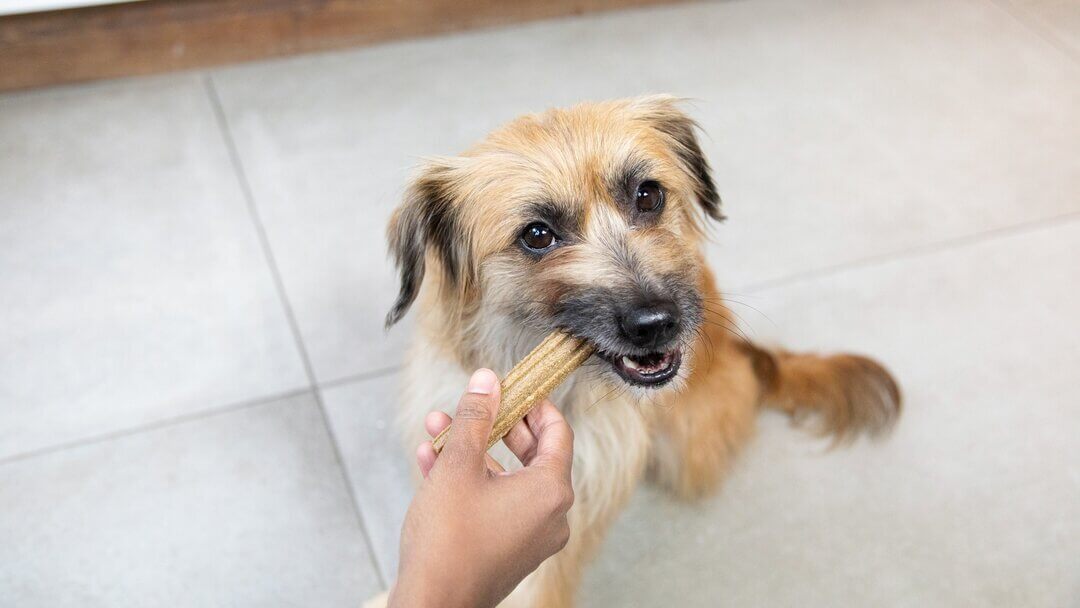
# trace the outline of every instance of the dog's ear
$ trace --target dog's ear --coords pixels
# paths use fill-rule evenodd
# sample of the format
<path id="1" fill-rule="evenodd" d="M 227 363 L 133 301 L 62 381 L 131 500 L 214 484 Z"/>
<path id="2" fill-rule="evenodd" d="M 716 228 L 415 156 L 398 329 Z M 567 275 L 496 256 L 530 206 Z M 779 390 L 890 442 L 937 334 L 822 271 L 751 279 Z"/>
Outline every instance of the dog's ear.
<path id="1" fill-rule="evenodd" d="M 463 258 L 462 237 L 457 225 L 450 166 L 432 161 L 409 186 L 403 202 L 394 213 L 388 227 L 388 237 L 390 253 L 400 273 L 400 290 L 395 302 L 386 317 L 385 323 L 388 328 L 400 320 L 418 295 L 425 273 L 426 256 L 429 246 L 438 257 L 447 282 L 454 286 L 460 279 Z"/>
<path id="2" fill-rule="evenodd" d="M 678 107 L 679 99 L 668 95 L 658 95 L 636 99 L 635 104 L 654 128 L 667 137 L 683 169 L 693 180 L 696 198 L 708 216 L 719 221 L 726 219 L 721 210 L 721 201 L 712 177 L 710 167 L 701 149 L 696 135 L 697 123 Z"/>

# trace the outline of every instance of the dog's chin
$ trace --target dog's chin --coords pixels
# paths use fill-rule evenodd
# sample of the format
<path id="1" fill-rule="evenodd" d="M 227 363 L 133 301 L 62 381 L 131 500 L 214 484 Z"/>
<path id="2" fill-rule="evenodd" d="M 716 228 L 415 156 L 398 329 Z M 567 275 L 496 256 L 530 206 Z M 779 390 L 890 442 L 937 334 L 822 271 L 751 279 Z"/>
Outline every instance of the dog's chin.
<path id="1" fill-rule="evenodd" d="M 626 383 L 632 386 L 647 388 L 659 388 L 668 384 L 677 377 L 682 363 L 682 348 L 675 347 L 670 350 L 644 354 L 626 355 L 615 354 L 602 351 L 597 352 L 598 357 L 609 364 L 614 372 L 618 376 Z"/>

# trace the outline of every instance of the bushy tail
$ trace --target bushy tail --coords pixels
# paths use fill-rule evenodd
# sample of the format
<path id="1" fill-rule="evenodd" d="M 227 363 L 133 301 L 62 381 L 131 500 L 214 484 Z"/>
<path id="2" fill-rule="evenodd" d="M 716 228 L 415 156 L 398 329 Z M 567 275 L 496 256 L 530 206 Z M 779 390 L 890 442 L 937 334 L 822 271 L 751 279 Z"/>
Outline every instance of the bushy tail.
<path id="1" fill-rule="evenodd" d="M 755 348 L 755 370 L 764 387 L 762 405 L 788 412 L 797 423 L 808 424 L 822 435 L 831 434 L 839 441 L 851 440 L 860 433 L 876 436 L 883 435 L 893 427 L 901 412 L 902 396 L 898 384 L 883 366 L 870 358 L 849 354 L 825 356 L 784 352 L 768 352 Z"/>

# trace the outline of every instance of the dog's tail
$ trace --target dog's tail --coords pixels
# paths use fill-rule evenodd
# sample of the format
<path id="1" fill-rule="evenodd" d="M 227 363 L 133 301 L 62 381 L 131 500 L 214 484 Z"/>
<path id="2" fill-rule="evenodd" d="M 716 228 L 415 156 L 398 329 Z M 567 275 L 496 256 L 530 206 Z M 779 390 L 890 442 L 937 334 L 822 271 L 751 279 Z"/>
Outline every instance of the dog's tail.
<path id="1" fill-rule="evenodd" d="M 798 423 L 808 423 L 822 435 L 831 434 L 838 441 L 850 440 L 861 432 L 873 436 L 883 435 L 893 427 L 901 412 L 902 396 L 899 386 L 887 369 L 877 362 L 864 356 L 845 354 L 826 356 L 765 350 L 753 345 L 746 345 L 751 351 L 755 373 L 762 385 L 762 406 L 778 409 L 787 413 Z"/>

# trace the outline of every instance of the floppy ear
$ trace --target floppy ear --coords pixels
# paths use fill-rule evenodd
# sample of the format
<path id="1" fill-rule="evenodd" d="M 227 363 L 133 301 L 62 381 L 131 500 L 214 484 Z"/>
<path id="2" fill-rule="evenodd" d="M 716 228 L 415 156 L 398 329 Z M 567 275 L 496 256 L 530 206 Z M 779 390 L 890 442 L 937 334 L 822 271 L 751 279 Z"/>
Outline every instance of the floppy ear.
<path id="1" fill-rule="evenodd" d="M 684 171 L 692 178 L 696 197 L 708 216 L 722 222 L 726 218 L 721 211 L 721 201 L 711 175 L 711 169 L 701 149 L 695 132 L 698 126 L 691 118 L 678 108 L 678 99 L 667 94 L 639 99 L 638 104 L 644 108 L 646 117 L 656 129 L 668 137 Z"/>
<path id="2" fill-rule="evenodd" d="M 388 237 L 390 253 L 400 273 L 400 290 L 397 298 L 387 315 L 385 323 L 388 328 L 400 320 L 418 295 L 424 276 L 427 250 L 430 246 L 439 258 L 448 283 L 453 285 L 458 283 L 463 254 L 462 235 L 458 230 L 453 200 L 453 192 L 448 165 L 429 165 L 409 186 L 402 204 L 394 213 L 388 227 Z"/>

